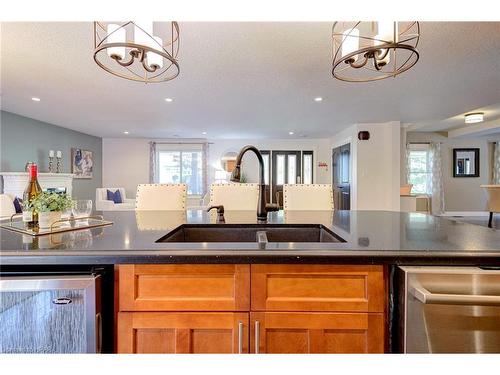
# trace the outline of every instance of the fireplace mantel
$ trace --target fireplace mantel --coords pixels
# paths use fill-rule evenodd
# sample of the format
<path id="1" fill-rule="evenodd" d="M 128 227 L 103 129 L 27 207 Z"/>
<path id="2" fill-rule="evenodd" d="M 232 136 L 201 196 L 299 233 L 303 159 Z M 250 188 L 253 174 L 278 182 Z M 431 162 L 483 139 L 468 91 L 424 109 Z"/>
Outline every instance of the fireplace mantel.
<path id="1" fill-rule="evenodd" d="M 22 197 L 28 181 L 28 172 L 0 172 L 0 174 L 3 178 L 3 193 L 11 195 L 13 197 Z M 66 188 L 66 192 L 70 197 L 72 194 L 72 183 L 74 174 L 64 173 L 38 173 L 38 180 L 43 191 L 44 190 L 50 188 Z"/>

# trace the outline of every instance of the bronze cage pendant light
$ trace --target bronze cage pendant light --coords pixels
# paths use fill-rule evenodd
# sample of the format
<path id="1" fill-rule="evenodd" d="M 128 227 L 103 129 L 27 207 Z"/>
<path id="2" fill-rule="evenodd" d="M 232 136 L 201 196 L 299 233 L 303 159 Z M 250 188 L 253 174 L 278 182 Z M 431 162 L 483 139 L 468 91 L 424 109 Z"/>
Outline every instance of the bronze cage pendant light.
<path id="1" fill-rule="evenodd" d="M 155 22 L 153 31 L 153 21 L 144 22 L 129 21 L 124 23 L 114 22 L 94 22 L 94 60 L 104 70 L 119 77 L 135 81 L 147 83 L 153 83 L 169 81 L 177 77 L 180 71 L 177 57 L 179 50 L 179 27 L 177 22 Z"/>
<path id="2" fill-rule="evenodd" d="M 340 80 L 350 82 L 369 82 L 396 76 L 406 71 L 415 65 L 419 58 L 419 53 L 416 48 L 420 37 L 420 27 L 418 22 L 398 22 L 390 21 L 368 22 L 358 21 L 354 22 L 335 22 L 332 28 L 333 52 L 332 76 Z"/>

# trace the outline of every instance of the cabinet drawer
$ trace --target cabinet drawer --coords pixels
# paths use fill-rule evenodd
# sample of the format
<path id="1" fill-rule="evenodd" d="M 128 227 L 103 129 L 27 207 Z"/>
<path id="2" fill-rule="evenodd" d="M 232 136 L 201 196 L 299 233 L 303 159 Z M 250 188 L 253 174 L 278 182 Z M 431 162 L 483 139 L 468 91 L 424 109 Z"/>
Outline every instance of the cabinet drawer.
<path id="1" fill-rule="evenodd" d="M 251 265 L 251 311 L 329 311 L 362 312 L 383 312 L 385 305 L 385 284 L 383 266 L 316 265 Z"/>
<path id="2" fill-rule="evenodd" d="M 250 273 L 250 265 L 119 265 L 119 311 L 249 311 Z"/>
<path id="3" fill-rule="evenodd" d="M 191 353 L 195 354 L 204 353 L 248 353 L 248 313 L 231 313 L 227 312 L 209 313 L 199 312 L 195 313 L 147 312 L 119 312 L 118 317 L 118 328 L 117 333 L 118 353 Z"/>
<path id="4" fill-rule="evenodd" d="M 384 353 L 385 343 L 385 332 L 384 313 L 330 313 L 266 312 L 251 312 L 250 317 L 250 353 L 302 353 L 306 354 L 313 353 L 353 353 Z"/>

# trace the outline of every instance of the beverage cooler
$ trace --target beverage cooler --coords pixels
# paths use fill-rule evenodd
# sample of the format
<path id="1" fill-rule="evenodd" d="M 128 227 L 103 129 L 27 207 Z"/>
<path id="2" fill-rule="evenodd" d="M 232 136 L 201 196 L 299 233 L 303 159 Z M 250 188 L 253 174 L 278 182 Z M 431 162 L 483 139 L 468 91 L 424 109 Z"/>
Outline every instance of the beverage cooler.
<path id="1" fill-rule="evenodd" d="M 102 348 L 101 282 L 101 275 L 95 273 L 60 275 L 40 273 L 35 275 L 7 273 L 0 273 L 0 353 L 100 353 Z"/>

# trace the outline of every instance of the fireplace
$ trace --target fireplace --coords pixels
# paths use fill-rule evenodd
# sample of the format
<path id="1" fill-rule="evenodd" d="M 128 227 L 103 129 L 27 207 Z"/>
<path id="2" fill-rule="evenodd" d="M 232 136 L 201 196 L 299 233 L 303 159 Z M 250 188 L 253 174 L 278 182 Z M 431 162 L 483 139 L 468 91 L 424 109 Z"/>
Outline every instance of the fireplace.
<path id="1" fill-rule="evenodd" d="M 38 180 L 43 191 L 54 191 L 60 193 L 66 192 L 70 197 L 72 194 L 72 188 L 73 174 L 61 173 L 38 173 Z M 3 178 L 3 193 L 8 194 L 12 197 L 22 197 L 28 181 L 28 173 L 24 172 L 1 172 L 0 174 Z"/>

